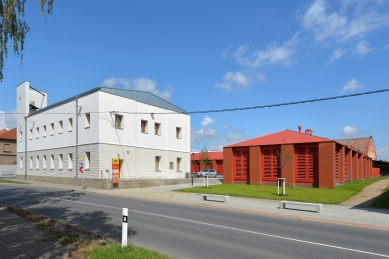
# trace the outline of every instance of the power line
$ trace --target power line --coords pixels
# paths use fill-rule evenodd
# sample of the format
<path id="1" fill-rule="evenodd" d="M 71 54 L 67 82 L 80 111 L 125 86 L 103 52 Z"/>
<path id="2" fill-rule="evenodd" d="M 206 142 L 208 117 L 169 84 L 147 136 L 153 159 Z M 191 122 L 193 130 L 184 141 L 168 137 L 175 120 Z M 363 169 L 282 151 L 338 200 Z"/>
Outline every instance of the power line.
<path id="1" fill-rule="evenodd" d="M 306 103 L 315 102 L 325 101 L 338 99 L 347 98 L 365 95 L 372 94 L 387 92 L 389 91 L 389 89 L 382 89 L 380 90 L 372 91 L 353 94 L 322 98 L 306 100 L 299 101 L 274 104 L 264 105 L 258 106 L 244 107 L 224 109 L 213 110 L 197 111 L 188 112 L 184 113 L 172 112 L 165 112 L 161 113 L 157 112 L 138 112 L 118 111 L 114 111 L 122 114 L 178 114 L 196 114 L 205 113 L 226 112 L 256 109 L 269 108 L 283 106 L 302 104 Z M 75 114 L 72 112 L 65 113 L 61 112 L 44 112 L 44 114 Z M 103 112 L 89 111 L 91 112 L 80 113 L 78 114 L 95 113 L 99 114 L 102 113 L 109 113 L 113 111 L 101 111 Z M 25 113 L 10 112 L 2 112 L 1 114 L 20 114 L 29 115 Z M 33 112 L 30 116 L 34 116 Z"/>

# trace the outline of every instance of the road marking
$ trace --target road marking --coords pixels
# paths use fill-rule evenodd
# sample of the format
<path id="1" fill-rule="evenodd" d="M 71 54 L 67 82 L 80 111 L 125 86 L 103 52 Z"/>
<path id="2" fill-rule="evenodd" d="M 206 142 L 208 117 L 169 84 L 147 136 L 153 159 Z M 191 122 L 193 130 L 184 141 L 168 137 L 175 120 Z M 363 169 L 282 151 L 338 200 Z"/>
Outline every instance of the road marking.
<path id="1" fill-rule="evenodd" d="M 349 251 L 359 253 L 371 255 L 387 258 L 389 258 L 389 255 L 375 253 L 343 247 L 330 245 L 326 244 L 291 238 L 275 235 L 258 232 L 247 230 L 219 225 L 203 222 L 196 221 L 192 220 L 169 216 L 158 214 L 152 213 L 133 210 L 129 209 L 128 211 L 141 214 L 149 215 L 166 218 L 177 220 L 194 223 L 202 225 L 211 226 L 241 232 L 254 234 L 269 237 L 298 242 L 313 245 L 332 248 L 336 249 Z M 57 198 L 50 198 L 53 199 L 65 201 L 83 204 L 95 206 L 115 209 L 122 210 L 122 208 L 115 207 L 83 202 Z"/>

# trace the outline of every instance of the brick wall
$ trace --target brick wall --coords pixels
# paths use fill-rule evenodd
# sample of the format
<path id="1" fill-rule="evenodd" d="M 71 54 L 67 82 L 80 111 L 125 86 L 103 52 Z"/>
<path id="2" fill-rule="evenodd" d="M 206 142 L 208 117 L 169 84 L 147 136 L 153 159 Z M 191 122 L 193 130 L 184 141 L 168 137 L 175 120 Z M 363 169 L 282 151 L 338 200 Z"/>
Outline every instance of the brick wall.
<path id="1" fill-rule="evenodd" d="M 334 188 L 335 186 L 335 160 L 334 162 L 335 154 L 335 142 L 321 142 L 323 143 L 319 143 L 319 157 L 318 166 L 319 184 L 319 188 Z"/>
<path id="2" fill-rule="evenodd" d="M 234 176 L 233 167 L 233 149 L 228 147 L 224 147 L 223 150 L 223 159 L 224 183 L 227 184 L 232 184 L 234 183 L 233 174 Z"/>
<path id="3" fill-rule="evenodd" d="M 353 181 L 358 180 L 359 180 L 358 175 L 359 175 L 358 172 L 359 167 L 358 166 L 358 153 L 357 153 L 353 151 L 351 151 L 352 153 L 352 157 L 353 169 L 352 167 L 353 173 L 352 172 L 353 177 Z"/>
<path id="4" fill-rule="evenodd" d="M 346 173 L 346 180 L 349 182 L 353 181 L 352 170 L 352 151 L 348 149 L 347 148 L 345 152 L 346 160 L 346 169 L 345 167 Z"/>

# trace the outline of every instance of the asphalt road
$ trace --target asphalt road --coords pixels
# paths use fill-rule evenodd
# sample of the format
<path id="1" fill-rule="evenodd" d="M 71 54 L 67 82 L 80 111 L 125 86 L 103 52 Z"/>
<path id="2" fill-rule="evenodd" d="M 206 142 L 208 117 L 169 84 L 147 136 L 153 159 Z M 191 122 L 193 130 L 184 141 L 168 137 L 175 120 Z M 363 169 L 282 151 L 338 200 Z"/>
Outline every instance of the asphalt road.
<path id="1" fill-rule="evenodd" d="M 348 258 L 389 258 L 389 232 L 387 231 L 354 227 L 279 217 L 185 205 L 172 204 L 160 202 L 69 191 L 22 186 L 0 184 L 0 203 L 18 207 L 83 227 L 121 242 L 121 231 L 122 207 L 129 208 L 129 242 L 178 258 Z"/>

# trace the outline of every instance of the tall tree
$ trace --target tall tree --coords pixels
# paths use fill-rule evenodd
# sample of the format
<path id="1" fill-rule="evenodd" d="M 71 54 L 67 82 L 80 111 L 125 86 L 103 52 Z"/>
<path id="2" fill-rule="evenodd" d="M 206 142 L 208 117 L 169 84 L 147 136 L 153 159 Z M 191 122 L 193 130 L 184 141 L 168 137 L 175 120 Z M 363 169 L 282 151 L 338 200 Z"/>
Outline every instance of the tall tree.
<path id="1" fill-rule="evenodd" d="M 202 151 L 201 150 L 200 158 L 200 162 L 203 166 L 205 169 L 207 165 L 210 164 L 210 159 L 207 148 L 206 149 L 206 144 L 205 144 Z"/>
<path id="2" fill-rule="evenodd" d="M 22 63 L 23 57 L 24 43 L 26 34 L 29 32 L 30 28 L 27 23 L 23 19 L 25 15 L 24 12 L 25 11 L 24 6 L 26 0 L 0 0 L 0 17 L 1 21 L 0 26 L 0 81 L 2 81 L 4 77 L 3 73 L 4 65 L 4 60 L 8 57 L 8 53 L 7 44 L 9 39 L 13 39 L 13 49 L 14 53 L 18 58 L 20 57 Z M 40 12 L 41 17 L 44 13 L 51 14 L 54 0 L 39 0 Z"/>

